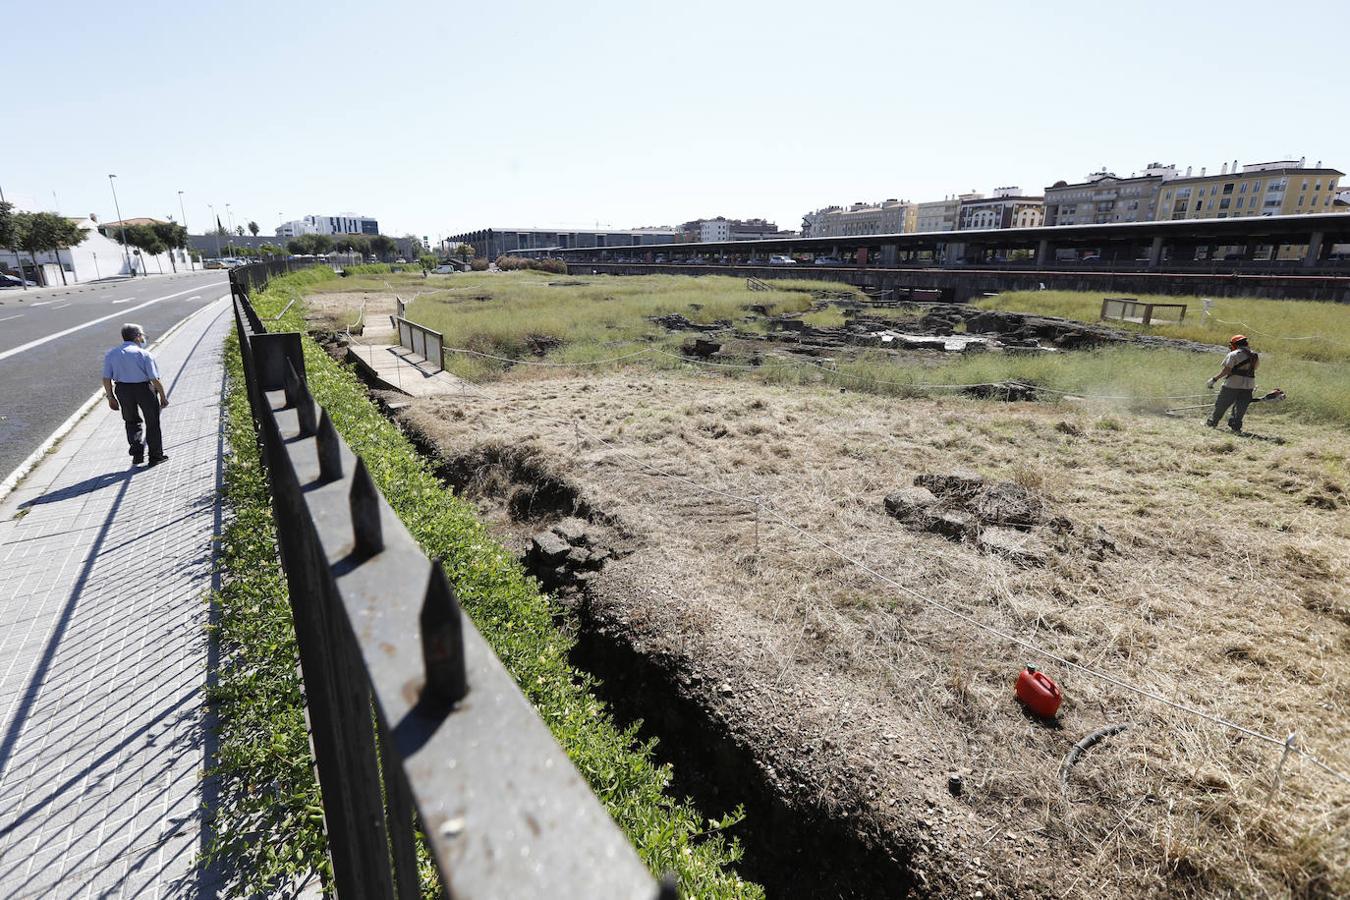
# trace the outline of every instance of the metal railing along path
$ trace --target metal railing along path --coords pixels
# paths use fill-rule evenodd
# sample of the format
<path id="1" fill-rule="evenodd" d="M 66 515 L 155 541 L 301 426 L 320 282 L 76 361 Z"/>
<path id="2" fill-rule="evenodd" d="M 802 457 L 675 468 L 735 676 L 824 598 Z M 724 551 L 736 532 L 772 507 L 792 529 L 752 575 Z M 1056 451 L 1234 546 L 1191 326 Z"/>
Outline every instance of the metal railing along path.
<path id="1" fill-rule="evenodd" d="M 248 291 L 266 278 L 234 277 L 230 279 L 246 384 L 269 483 L 283 568 L 286 574 L 333 868 L 334 892 L 339 898 L 419 898 L 416 833 L 424 834 L 449 897 L 673 898 L 670 886 L 660 888 L 460 606 L 439 562 L 427 558 L 377 489 L 362 459 L 351 452 L 307 387 L 300 333 L 268 333 L 248 301 Z"/>
<path id="2" fill-rule="evenodd" d="M 393 321 L 399 337 L 399 345 L 435 364 L 437 372 L 444 368 L 443 354 L 444 350 L 444 340 L 442 334 L 399 316 L 393 316 Z"/>

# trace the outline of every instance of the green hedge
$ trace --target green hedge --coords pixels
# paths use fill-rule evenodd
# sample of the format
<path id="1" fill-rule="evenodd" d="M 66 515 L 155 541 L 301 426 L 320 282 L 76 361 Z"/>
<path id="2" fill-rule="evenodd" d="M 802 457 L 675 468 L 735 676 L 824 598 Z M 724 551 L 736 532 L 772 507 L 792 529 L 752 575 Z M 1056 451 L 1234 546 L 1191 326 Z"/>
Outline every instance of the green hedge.
<path id="1" fill-rule="evenodd" d="M 671 770 L 652 761 L 652 745 L 637 742 L 636 726 L 622 729 L 591 691 L 594 679 L 568 665 L 569 639 L 555 627 L 546 599 L 510 553 L 498 544 L 476 518 L 473 507 L 442 485 L 405 436 L 372 405 L 361 382 L 306 336 L 304 346 L 309 387 L 354 451 L 362 456 L 388 501 L 429 556 L 442 556 L 461 603 L 577 767 L 654 873 L 675 871 L 686 896 L 762 898 L 762 888 L 741 879 L 728 867 L 741 857 L 741 848 L 723 832 L 743 816 L 739 809 L 719 820 L 705 819 L 692 805 L 667 795 Z M 276 316 L 305 287 L 337 276 L 323 268 L 281 277 L 253 300 L 262 317 Z M 271 329 L 304 331 L 303 311 L 298 303 Z"/>

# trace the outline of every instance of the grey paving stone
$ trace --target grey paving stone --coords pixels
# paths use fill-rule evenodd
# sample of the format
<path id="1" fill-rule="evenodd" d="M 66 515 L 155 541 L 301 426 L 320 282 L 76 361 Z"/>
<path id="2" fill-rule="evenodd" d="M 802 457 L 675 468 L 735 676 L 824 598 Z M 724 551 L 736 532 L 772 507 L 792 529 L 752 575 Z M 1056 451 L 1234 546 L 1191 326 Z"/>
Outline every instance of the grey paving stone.
<path id="1" fill-rule="evenodd" d="M 208 620 L 220 455 L 223 338 L 233 324 L 227 300 L 209 305 L 156 352 L 171 398 L 162 418 L 168 462 L 152 469 L 129 467 L 119 415 L 101 406 L 85 418 L 0 507 L 0 897 L 214 897 L 214 873 L 198 871 L 206 748 L 204 694 L 208 676 Z M 95 373 L 97 360 L 71 360 Z"/>

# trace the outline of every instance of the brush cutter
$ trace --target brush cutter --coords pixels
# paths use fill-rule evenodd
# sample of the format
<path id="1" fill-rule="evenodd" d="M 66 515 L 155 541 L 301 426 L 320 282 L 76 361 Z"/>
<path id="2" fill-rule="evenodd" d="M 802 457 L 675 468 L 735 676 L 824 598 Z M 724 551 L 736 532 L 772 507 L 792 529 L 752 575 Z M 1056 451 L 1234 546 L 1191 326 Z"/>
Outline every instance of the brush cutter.
<path id="1" fill-rule="evenodd" d="M 1252 397 L 1251 404 L 1263 402 L 1277 402 L 1286 399 L 1286 393 L 1277 388 L 1260 397 Z M 1197 405 L 1177 407 L 1166 410 L 1169 413 L 1192 410 L 1212 408 L 1213 403 L 1206 403 Z"/>

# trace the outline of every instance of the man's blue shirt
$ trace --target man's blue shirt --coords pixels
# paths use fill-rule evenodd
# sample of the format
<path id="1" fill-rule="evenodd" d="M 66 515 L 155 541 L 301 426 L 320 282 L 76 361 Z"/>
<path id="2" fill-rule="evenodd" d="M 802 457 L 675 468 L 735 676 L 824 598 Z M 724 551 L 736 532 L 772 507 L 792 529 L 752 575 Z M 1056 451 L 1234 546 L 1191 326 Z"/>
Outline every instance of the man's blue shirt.
<path id="1" fill-rule="evenodd" d="M 102 377 L 121 383 L 147 382 L 160 377 L 156 363 L 152 355 L 135 341 L 126 341 L 121 346 L 111 349 L 105 354 Z"/>

